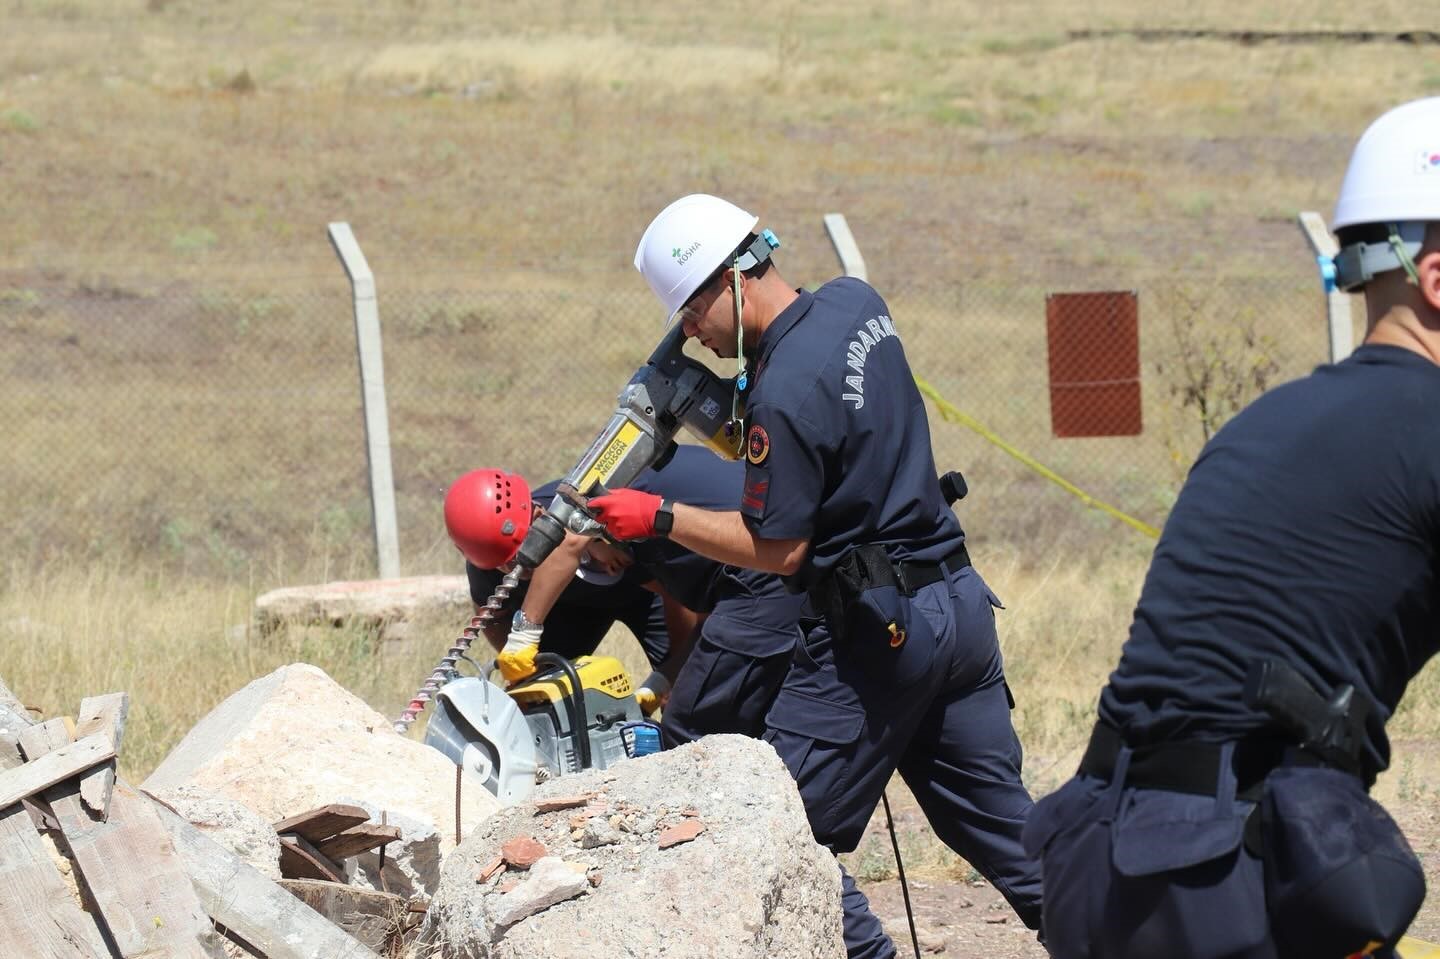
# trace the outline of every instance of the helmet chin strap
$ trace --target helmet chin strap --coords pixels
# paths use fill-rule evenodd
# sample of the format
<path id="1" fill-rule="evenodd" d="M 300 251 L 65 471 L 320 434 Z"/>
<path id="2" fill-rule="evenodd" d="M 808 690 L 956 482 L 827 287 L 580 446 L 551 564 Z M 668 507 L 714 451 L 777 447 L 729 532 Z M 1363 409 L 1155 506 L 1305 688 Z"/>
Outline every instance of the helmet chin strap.
<path id="1" fill-rule="evenodd" d="M 737 371 L 732 398 L 732 422 L 737 428 L 741 421 L 740 408 L 740 396 L 747 384 L 743 346 L 743 326 L 742 321 L 743 311 L 741 287 L 741 272 L 739 268 L 739 258 L 737 257 L 732 264 L 733 283 L 732 288 L 735 320 L 737 331 Z"/>
<path id="2" fill-rule="evenodd" d="M 1419 287 L 1421 283 L 1416 265 L 1399 233 L 1399 228 L 1394 222 L 1388 225 L 1388 242 L 1400 264 L 1407 274 L 1412 285 Z"/>

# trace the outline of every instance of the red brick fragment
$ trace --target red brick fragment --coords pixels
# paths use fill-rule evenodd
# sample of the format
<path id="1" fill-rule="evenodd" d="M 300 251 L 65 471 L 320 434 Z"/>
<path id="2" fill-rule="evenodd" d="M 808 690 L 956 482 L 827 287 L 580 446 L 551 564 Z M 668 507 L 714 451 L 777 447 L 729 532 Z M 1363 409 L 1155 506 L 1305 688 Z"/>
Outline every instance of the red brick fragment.
<path id="1" fill-rule="evenodd" d="M 595 795 L 593 792 L 579 795 L 564 797 L 556 797 L 538 800 L 534 803 L 536 815 L 587 805 Z"/>
<path id="2" fill-rule="evenodd" d="M 483 883 L 487 882 L 505 867 L 505 862 L 503 856 L 496 856 L 485 865 L 477 874 L 476 879 L 477 883 Z"/>
<path id="3" fill-rule="evenodd" d="M 660 849 L 664 849 L 688 842 L 692 840 L 705 831 L 704 823 L 696 819 L 690 819 L 662 831 L 658 838 L 658 845 Z"/>
<path id="4" fill-rule="evenodd" d="M 500 854 L 506 864 L 521 870 L 527 869 L 540 859 L 547 855 L 548 851 L 544 845 L 532 837 L 523 836 L 511 839 L 502 846 Z"/>

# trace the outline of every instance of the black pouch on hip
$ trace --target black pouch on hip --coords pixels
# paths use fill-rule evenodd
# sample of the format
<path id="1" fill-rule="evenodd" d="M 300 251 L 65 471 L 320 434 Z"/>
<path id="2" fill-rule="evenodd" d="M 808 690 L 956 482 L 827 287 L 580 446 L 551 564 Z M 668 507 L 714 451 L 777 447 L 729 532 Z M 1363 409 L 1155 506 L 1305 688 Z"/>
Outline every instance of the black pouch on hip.
<path id="1" fill-rule="evenodd" d="M 881 547 L 868 545 L 854 548 L 833 571 L 833 586 L 835 599 L 827 613 L 832 633 L 846 642 L 884 642 L 897 648 L 904 643 L 907 633 L 907 605 L 904 601 L 905 593 L 888 556 Z"/>
<path id="2" fill-rule="evenodd" d="M 1366 792 L 1358 777 L 1334 768 L 1313 766 L 1280 766 L 1267 777 L 1260 811 L 1267 907 L 1275 938 L 1287 955 L 1346 956 L 1396 944 L 1418 912 L 1426 894 L 1422 867 L 1395 822 Z"/>

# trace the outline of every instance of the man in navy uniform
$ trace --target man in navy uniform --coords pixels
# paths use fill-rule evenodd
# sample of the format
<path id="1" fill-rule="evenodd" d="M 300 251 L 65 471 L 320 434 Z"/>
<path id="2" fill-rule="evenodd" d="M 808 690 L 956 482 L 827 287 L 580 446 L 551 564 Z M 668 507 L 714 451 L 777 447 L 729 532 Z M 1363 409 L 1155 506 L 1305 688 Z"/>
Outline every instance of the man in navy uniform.
<path id="1" fill-rule="evenodd" d="M 992 606 L 1000 605 L 968 560 L 962 531 L 937 481 L 925 410 L 888 309 L 876 291 L 857 278 L 836 279 L 812 294 L 790 288 L 772 264 L 773 234 L 753 232 L 758 218 L 717 197 L 693 194 L 670 205 L 649 225 L 636 253 L 637 267 L 674 321 L 718 355 L 746 362 L 746 476 L 739 510 L 706 511 L 635 490 L 618 490 L 589 502 L 613 536 L 623 539 L 661 535 L 719 562 L 782 574 L 790 588 L 808 595 L 806 634 L 766 721 L 766 735 L 794 776 L 817 840 L 838 852 L 854 850 L 894 770 L 899 769 L 938 835 L 998 887 L 1028 927 L 1040 921 L 1039 869 L 1023 852 L 1019 836 L 1032 802 L 1020 779 L 1021 749 L 1013 730 Z M 895 950 L 852 878 L 843 876 L 844 937 L 850 957 L 891 957 Z"/>
<path id="2" fill-rule="evenodd" d="M 1100 697 L 1098 721 L 1076 777 L 1038 805 L 1024 834 L 1028 848 L 1043 858 L 1046 930 L 1057 957 L 1247 959 L 1388 956 L 1424 899 L 1424 877 L 1401 833 L 1366 791 L 1390 760 L 1385 728 L 1410 679 L 1436 650 L 1440 617 L 1440 198 L 1440 97 L 1397 107 L 1374 122 L 1355 147 L 1333 218 L 1342 251 L 1334 263 L 1340 288 L 1366 294 L 1366 340 L 1350 358 L 1264 394 L 1224 426 L 1199 454 L 1155 551 L 1119 663 Z"/>
<path id="3" fill-rule="evenodd" d="M 669 656 L 652 660 L 661 676 L 651 675 L 642 688 L 656 695 L 644 706 L 663 705 L 661 732 L 667 749 L 713 733 L 736 733 L 757 737 L 764 731 L 764 717 L 787 672 L 796 641 L 801 599 L 785 590 L 777 576 L 710 561 L 662 537 L 635 542 L 626 551 L 572 533 L 534 572 L 501 651 L 500 666 L 511 681 L 533 672 L 534 653 L 542 648 L 573 656 L 593 651 L 604 631 L 584 650 L 575 637 L 595 634 L 584 620 L 585 609 L 599 608 L 603 594 L 582 608 L 566 598 L 581 585 L 575 574 L 590 578 L 589 592 L 614 591 L 627 603 L 630 590 L 645 589 L 661 603 L 670 641 Z M 739 503 L 744 471 L 738 463 L 725 463 L 698 446 L 678 446 L 668 462 L 637 477 L 634 488 L 706 509 L 734 509 Z M 510 561 L 529 525 L 515 524 L 507 535 L 495 521 L 492 470 L 482 470 L 478 487 L 458 482 L 447 495 L 447 524 L 459 547 L 499 567 Z M 518 491 L 524 482 L 513 474 L 505 474 Z M 536 492 L 535 505 L 543 505 L 550 497 Z M 593 585 L 609 576 L 613 585 Z"/>

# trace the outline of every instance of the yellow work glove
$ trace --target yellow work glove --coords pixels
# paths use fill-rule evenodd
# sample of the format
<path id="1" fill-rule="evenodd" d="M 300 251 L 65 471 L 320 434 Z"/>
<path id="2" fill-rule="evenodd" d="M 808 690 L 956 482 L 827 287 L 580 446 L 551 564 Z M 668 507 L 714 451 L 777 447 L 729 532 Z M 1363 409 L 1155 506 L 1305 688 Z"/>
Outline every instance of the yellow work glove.
<path id="1" fill-rule="evenodd" d="M 497 658 L 498 667 L 508 684 L 513 684 L 530 676 L 536 672 L 535 660 L 539 650 L 542 627 L 528 624 L 524 627 L 514 628 L 509 632 L 506 643 Z"/>
<path id="2" fill-rule="evenodd" d="M 647 717 L 653 714 L 655 710 L 664 706 L 668 700 L 670 691 L 670 683 L 663 673 L 657 670 L 652 671 L 636 692 L 636 698 L 643 713 Z"/>

